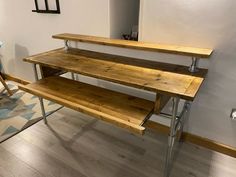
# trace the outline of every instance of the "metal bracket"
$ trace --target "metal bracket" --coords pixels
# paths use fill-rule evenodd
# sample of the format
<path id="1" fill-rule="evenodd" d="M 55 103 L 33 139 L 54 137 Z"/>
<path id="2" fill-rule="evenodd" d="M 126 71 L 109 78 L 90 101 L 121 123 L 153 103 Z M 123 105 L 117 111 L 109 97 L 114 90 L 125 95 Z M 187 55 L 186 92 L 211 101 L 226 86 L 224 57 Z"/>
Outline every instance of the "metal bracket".
<path id="1" fill-rule="evenodd" d="M 194 73 L 199 71 L 198 66 L 199 58 L 193 57 L 192 59 L 192 63 L 190 67 L 189 68 L 189 72 Z"/>

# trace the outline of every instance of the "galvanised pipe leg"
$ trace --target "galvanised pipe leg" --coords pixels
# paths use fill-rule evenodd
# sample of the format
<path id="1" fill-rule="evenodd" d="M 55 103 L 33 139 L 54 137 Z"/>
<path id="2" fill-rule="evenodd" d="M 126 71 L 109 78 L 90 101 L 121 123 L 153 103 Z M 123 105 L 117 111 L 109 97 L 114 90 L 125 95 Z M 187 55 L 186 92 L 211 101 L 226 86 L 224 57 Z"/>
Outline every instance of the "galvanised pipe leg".
<path id="1" fill-rule="evenodd" d="M 71 76 L 72 80 L 76 80 L 75 75 L 75 74 L 71 72 Z"/>
<path id="2" fill-rule="evenodd" d="M 47 124 L 47 122 L 45 110 L 43 100 L 40 96 L 39 98 L 41 109 L 42 114 L 43 118 L 45 124 Z M 37 68 L 36 64 L 33 64 L 33 67 L 35 76 L 35 80 L 38 81 L 39 79 L 38 75 Z"/>
<path id="3" fill-rule="evenodd" d="M 69 41 L 67 40 L 64 41 L 65 47 L 65 51 L 68 51 L 69 49 Z M 76 80 L 75 75 L 72 71 L 71 73 L 71 76 L 72 80 Z"/>
<path id="4" fill-rule="evenodd" d="M 36 64 L 33 64 L 33 67 L 35 79 L 37 82 L 39 79 L 37 71 L 37 67 Z"/>
<path id="5" fill-rule="evenodd" d="M 199 71 L 198 66 L 199 58 L 193 57 L 192 59 L 192 63 L 190 67 L 189 66 L 189 71 L 192 73 L 198 72 Z"/>
<path id="6" fill-rule="evenodd" d="M 170 128 L 170 131 L 168 139 L 168 145 L 166 157 L 165 169 L 164 173 L 164 177 L 169 177 L 171 169 L 172 159 L 173 148 L 175 140 L 176 134 L 175 125 L 176 127 L 176 118 L 178 110 L 179 100 L 179 98 L 173 98 L 173 99 L 172 116 Z"/>
<path id="7" fill-rule="evenodd" d="M 184 113 L 182 114 L 184 114 L 181 120 L 179 121 L 181 121 L 179 130 L 178 139 L 179 143 L 182 139 L 182 137 L 184 126 L 184 125 L 186 121 L 189 116 L 189 112 L 191 108 L 191 102 L 187 101 L 186 101 L 184 105 Z"/>
<path id="8" fill-rule="evenodd" d="M 43 100 L 40 96 L 39 98 L 40 104 L 43 118 L 45 124 L 47 124 L 47 122 L 45 110 Z"/>

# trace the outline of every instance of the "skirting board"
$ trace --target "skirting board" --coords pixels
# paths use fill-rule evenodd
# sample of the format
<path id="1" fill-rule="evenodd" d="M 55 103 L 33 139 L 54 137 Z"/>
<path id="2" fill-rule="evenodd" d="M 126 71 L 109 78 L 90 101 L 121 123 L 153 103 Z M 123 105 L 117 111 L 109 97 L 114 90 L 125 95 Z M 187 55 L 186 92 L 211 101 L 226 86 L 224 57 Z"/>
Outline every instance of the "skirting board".
<path id="1" fill-rule="evenodd" d="M 217 142 L 214 141 L 206 138 L 191 134 L 187 132 L 183 132 L 182 137 L 182 141 L 187 142 L 198 145 L 217 152 L 231 156 L 235 158 L 236 158 L 236 148 Z M 145 127 L 150 129 L 159 133 L 162 133 L 167 135 L 169 132 L 169 127 L 166 126 L 153 121 L 150 121 L 150 120 L 146 122 Z"/>
<path id="2" fill-rule="evenodd" d="M 184 132 L 182 136 L 182 140 L 185 142 L 187 142 L 201 146 L 217 152 L 219 152 L 233 157 L 236 158 L 236 148 L 228 146 L 218 142 L 202 137 L 193 134 L 187 133 L 189 132 Z M 169 133 L 169 127 L 158 123 L 150 120 L 145 123 L 145 127 L 150 129 L 159 133 L 162 133 L 166 135 Z M 5 79 L 14 81 L 20 84 L 26 85 L 30 83 L 30 82 L 14 76 L 6 74 L 3 74 L 3 75 Z"/>

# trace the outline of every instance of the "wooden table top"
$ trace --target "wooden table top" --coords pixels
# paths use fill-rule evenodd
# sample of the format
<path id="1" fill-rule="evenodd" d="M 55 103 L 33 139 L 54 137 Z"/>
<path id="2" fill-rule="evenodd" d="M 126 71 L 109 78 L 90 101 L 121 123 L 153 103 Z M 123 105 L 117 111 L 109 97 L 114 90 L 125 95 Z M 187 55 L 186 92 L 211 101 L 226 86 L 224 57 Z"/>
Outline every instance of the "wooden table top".
<path id="1" fill-rule="evenodd" d="M 57 49 L 55 50 L 32 56 L 24 59 L 24 60 L 28 62 L 63 70 L 80 74 L 121 84 L 158 93 L 182 98 L 186 100 L 193 100 L 198 92 L 207 72 L 207 69 L 200 69 L 198 73 L 191 73 L 188 71 L 188 67 L 184 66 L 164 63 L 150 61 L 131 58 L 107 54 L 76 49 L 69 49 L 67 52 L 63 49 Z"/>
<path id="2" fill-rule="evenodd" d="M 213 51 L 212 49 L 200 48 L 195 47 L 191 47 L 175 45 L 160 44 L 154 43 L 141 42 L 125 40 L 115 39 L 100 37 L 84 35 L 74 34 L 65 33 L 61 34 L 53 35 L 53 38 L 58 39 L 73 41 L 90 43 L 103 45 L 120 47 L 133 49 L 150 51 L 166 53 L 181 55 L 193 57 L 205 58 L 209 58 L 211 55 Z"/>

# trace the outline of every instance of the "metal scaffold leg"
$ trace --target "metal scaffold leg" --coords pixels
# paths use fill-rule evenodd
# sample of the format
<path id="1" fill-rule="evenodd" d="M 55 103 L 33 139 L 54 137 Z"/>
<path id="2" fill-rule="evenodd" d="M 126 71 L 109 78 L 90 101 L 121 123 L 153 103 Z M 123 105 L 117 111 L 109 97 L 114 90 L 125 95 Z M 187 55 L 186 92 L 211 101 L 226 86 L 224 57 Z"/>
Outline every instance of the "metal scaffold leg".
<path id="1" fill-rule="evenodd" d="M 176 136 L 176 121 L 178 109 L 179 102 L 179 98 L 173 98 L 173 99 L 172 116 L 170 128 L 170 131 L 168 139 L 168 145 L 166 157 L 166 161 L 164 175 L 165 177 L 169 177 L 171 169 L 172 159 L 173 149 Z"/>
<path id="2" fill-rule="evenodd" d="M 199 71 L 198 66 L 199 58 L 193 57 L 192 59 L 192 63 L 190 67 L 189 68 L 189 72 L 194 73 Z"/>
<path id="3" fill-rule="evenodd" d="M 71 76 L 72 80 L 76 80 L 75 74 L 71 72 Z"/>
<path id="4" fill-rule="evenodd" d="M 47 124 L 47 122 L 45 110 L 43 100 L 40 96 L 39 98 L 40 103 L 42 114 L 42 116 L 45 124 Z M 33 64 L 33 67 L 35 76 L 35 80 L 38 81 L 39 79 L 38 75 L 37 68 L 36 64 Z"/>
<path id="5" fill-rule="evenodd" d="M 184 126 L 185 123 L 188 118 L 190 109 L 191 107 L 191 102 L 187 101 L 186 100 L 182 111 L 179 117 L 179 121 L 178 119 L 179 122 L 176 128 L 176 129 L 178 132 L 178 141 L 180 142 L 182 141 L 182 137 Z"/>

